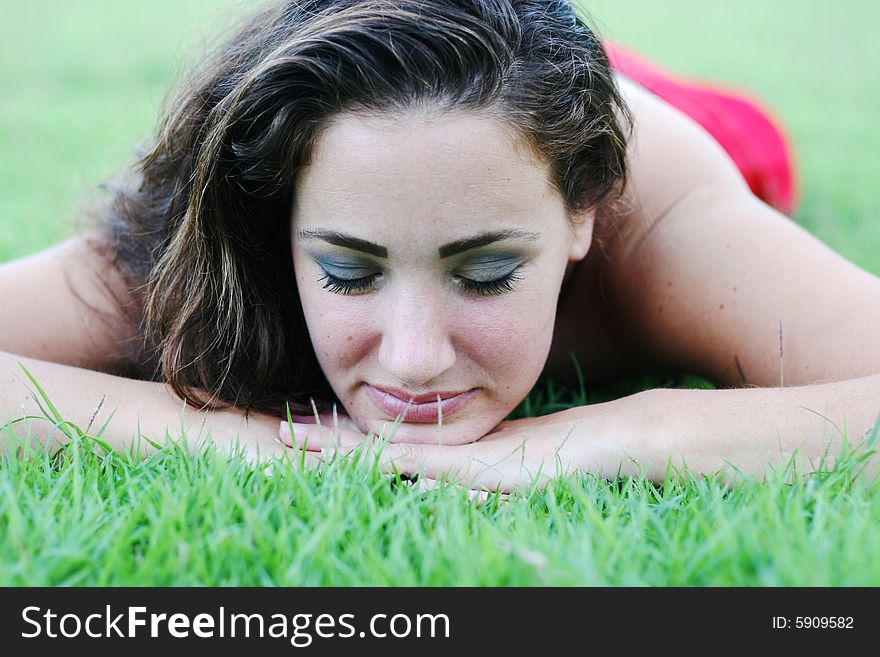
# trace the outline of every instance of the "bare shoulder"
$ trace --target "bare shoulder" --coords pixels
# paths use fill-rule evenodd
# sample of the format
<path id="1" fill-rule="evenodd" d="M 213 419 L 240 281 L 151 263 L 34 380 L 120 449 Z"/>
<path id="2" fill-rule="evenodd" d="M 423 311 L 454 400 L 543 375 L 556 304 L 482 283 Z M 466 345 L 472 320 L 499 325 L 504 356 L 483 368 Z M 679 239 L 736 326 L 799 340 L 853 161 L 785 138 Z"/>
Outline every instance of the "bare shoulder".
<path id="1" fill-rule="evenodd" d="M 691 119 L 627 78 L 618 76 L 620 90 L 633 118 L 633 130 L 627 144 L 628 179 L 621 198 L 598 212 L 592 248 L 561 298 L 551 359 L 560 373 L 564 372 L 571 352 L 584 364 L 587 377 L 598 381 L 633 376 L 668 366 L 667 359 L 660 357 L 655 347 L 641 336 L 641 317 L 633 313 L 637 303 L 648 301 L 635 295 L 646 280 L 662 277 L 661 269 L 641 269 L 638 283 L 633 278 L 632 253 L 651 240 L 656 228 L 697 194 L 734 193 L 748 192 L 735 167 L 717 143 Z"/>
<path id="2" fill-rule="evenodd" d="M 99 237 L 95 234 L 76 236 L 36 254 L 0 265 L 0 296 L 3 300 L 3 311 L 0 315 L 0 351 L 100 371 L 119 373 L 130 368 L 127 360 L 136 337 L 127 311 L 132 301 L 124 278 L 108 263 Z"/>
<path id="3" fill-rule="evenodd" d="M 700 374 L 726 385 L 754 384 L 759 385 L 797 384 L 857 377 L 880 371 L 880 348 L 870 336 L 880 322 L 880 280 L 829 249 L 797 224 L 754 197 L 725 153 L 698 125 L 630 83 L 623 89 L 635 115 L 636 127 L 630 155 L 632 177 L 627 190 L 627 208 L 612 220 L 601 257 L 595 256 L 606 322 L 613 325 L 623 353 L 638 354 L 646 368 L 676 369 Z"/>
<path id="4" fill-rule="evenodd" d="M 614 214 L 599 224 L 599 238 L 607 255 L 615 260 L 624 257 L 650 232 L 652 228 L 677 206 L 697 194 L 733 193 L 748 192 L 747 186 L 733 163 L 717 142 L 700 126 L 686 115 L 627 78 L 617 76 L 621 93 L 633 116 L 633 131 L 627 147 L 628 182 L 620 200 L 614 207 Z"/>

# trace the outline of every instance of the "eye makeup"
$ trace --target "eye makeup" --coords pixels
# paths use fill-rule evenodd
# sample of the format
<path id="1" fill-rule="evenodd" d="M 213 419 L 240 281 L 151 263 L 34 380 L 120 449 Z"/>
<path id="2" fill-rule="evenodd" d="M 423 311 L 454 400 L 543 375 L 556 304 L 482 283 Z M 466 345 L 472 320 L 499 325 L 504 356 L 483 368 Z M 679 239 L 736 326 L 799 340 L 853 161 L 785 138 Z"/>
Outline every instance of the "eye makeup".
<path id="1" fill-rule="evenodd" d="M 360 278 L 376 273 L 378 269 L 376 265 L 364 259 L 333 256 L 330 257 L 319 254 L 312 254 L 312 256 L 321 269 L 326 273 L 337 278 L 351 279 Z"/>
<path id="2" fill-rule="evenodd" d="M 373 285 L 376 278 L 380 275 L 375 265 L 361 258 L 356 258 L 340 256 L 328 256 L 313 253 L 312 256 L 322 272 L 319 281 L 323 281 L 323 288 L 333 293 L 350 295 L 369 290 Z"/>
<path id="3" fill-rule="evenodd" d="M 521 280 L 520 271 L 528 258 L 521 254 L 501 253 L 485 253 L 461 259 L 457 267 L 448 272 L 455 283 L 462 291 L 470 295 L 483 296 L 497 295 L 514 290 L 514 282 Z M 341 256 L 331 256 L 313 253 L 312 256 L 322 272 L 318 280 L 323 283 L 322 287 L 332 293 L 350 295 L 366 292 L 373 288 L 377 279 L 383 274 L 380 267 L 364 259 Z"/>
<path id="4" fill-rule="evenodd" d="M 503 277 L 522 266 L 526 258 L 517 254 L 487 254 L 465 259 L 455 268 L 454 273 L 458 276 L 477 281 L 486 281 Z"/>
<path id="5" fill-rule="evenodd" d="M 526 259 L 522 254 L 500 253 L 480 253 L 462 258 L 454 272 L 453 277 L 459 287 L 468 294 L 479 296 L 490 296 L 512 291 L 516 281 L 520 280 L 519 272 Z"/>

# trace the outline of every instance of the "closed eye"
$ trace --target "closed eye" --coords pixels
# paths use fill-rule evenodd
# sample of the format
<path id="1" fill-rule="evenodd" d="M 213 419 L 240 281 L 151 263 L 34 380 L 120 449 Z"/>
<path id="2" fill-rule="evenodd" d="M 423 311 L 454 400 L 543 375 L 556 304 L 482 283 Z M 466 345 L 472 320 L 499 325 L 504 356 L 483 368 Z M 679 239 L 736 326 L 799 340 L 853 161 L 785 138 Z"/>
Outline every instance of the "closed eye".
<path id="1" fill-rule="evenodd" d="M 513 291 L 515 282 L 521 280 L 519 265 L 510 272 L 502 276 L 485 281 L 472 279 L 459 275 L 453 277 L 457 285 L 467 294 L 478 296 L 493 296 Z M 376 281 L 381 275 L 377 272 L 367 276 L 352 278 L 344 278 L 331 274 L 322 268 L 322 274 L 319 279 L 323 283 L 322 288 L 334 294 L 353 295 L 366 292 L 374 288 Z"/>
<path id="2" fill-rule="evenodd" d="M 473 294 L 481 296 L 489 296 L 502 294 L 513 290 L 515 282 L 522 279 L 519 275 L 520 266 L 517 266 L 514 270 L 500 277 L 484 281 L 480 281 L 460 276 L 455 277 L 460 287 L 469 294 Z"/>
<path id="3" fill-rule="evenodd" d="M 373 287 L 375 280 L 380 274 L 376 273 L 363 277 L 349 279 L 336 277 L 325 271 L 319 280 L 324 281 L 323 288 L 333 293 L 349 295 L 361 293 L 367 291 Z"/>

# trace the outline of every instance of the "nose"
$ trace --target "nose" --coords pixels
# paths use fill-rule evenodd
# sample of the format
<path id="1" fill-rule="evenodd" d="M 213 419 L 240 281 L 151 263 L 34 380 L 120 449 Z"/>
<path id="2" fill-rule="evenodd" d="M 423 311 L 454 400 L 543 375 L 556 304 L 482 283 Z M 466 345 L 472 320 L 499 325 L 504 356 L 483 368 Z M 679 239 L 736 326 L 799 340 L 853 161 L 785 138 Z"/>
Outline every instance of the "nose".
<path id="1" fill-rule="evenodd" d="M 379 364 L 401 384 L 411 388 L 424 387 L 452 367 L 456 359 L 456 354 L 449 334 L 447 317 L 441 302 L 422 296 L 402 294 L 387 306 L 378 356 Z"/>

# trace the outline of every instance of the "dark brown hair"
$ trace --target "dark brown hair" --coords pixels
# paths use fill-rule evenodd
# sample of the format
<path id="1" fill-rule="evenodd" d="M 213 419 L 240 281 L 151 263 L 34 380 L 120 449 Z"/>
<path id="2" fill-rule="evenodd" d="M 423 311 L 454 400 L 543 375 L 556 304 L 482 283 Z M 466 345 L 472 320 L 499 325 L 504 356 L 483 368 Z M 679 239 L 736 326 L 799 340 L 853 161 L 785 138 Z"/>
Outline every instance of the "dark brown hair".
<path id="1" fill-rule="evenodd" d="M 546 165 L 569 211 L 597 206 L 614 195 L 625 179 L 625 137 L 630 118 L 616 88 L 603 45 L 567 0 L 289 0 L 267 7 L 249 19 L 171 96 L 154 144 L 137 164 L 135 184 L 118 187 L 102 226 L 109 252 L 139 301 L 135 319 L 144 341 L 141 355 L 145 376 L 168 382 L 180 396 L 200 406 L 235 405 L 264 412 L 283 413 L 285 405 L 332 399 L 333 395 L 316 361 L 298 300 L 290 248 L 290 215 L 298 171 L 306 164 L 324 126 L 341 112 L 363 110 L 394 112 L 421 103 L 488 112 L 509 122 Z"/>

